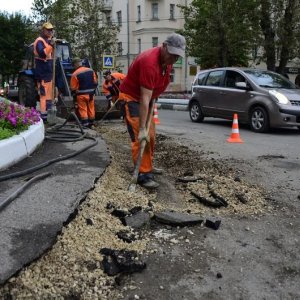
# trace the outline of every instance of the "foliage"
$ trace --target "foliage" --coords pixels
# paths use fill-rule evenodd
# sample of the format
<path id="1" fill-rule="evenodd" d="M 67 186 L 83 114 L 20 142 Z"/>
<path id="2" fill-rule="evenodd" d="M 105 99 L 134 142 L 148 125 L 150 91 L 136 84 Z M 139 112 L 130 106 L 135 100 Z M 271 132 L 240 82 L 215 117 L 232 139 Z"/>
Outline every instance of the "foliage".
<path id="1" fill-rule="evenodd" d="M 54 1 L 52 0 L 34 0 L 33 3 L 32 12 L 33 10 L 33 15 L 36 21 L 38 21 L 43 22 L 48 21 L 48 17 L 50 13 L 51 9 L 51 5 L 52 5 Z"/>
<path id="2" fill-rule="evenodd" d="M 24 55 L 24 45 L 30 41 L 32 41 L 32 22 L 27 18 L 18 13 L 14 14 L 0 13 L 0 74 L 2 74 L 4 80 L 8 81 L 8 77 L 13 74 L 17 74 L 21 68 Z"/>
<path id="3" fill-rule="evenodd" d="M 40 122 L 40 116 L 38 112 L 33 108 L 25 108 L 24 106 L 8 101 L 0 101 L 0 122 L 1 136 L 7 134 L 9 135 L 11 131 L 15 134 L 17 134 L 27 129 L 31 125 Z"/>
<path id="4" fill-rule="evenodd" d="M 279 59 L 279 66 L 277 71 L 283 74 L 283 70 L 288 61 L 300 55 L 300 46 L 299 42 L 300 32 L 300 5 L 299 0 L 260 0 L 261 8 L 261 19 L 260 23 L 262 32 L 264 37 L 264 43 L 265 55 L 267 63 L 267 68 L 274 71 L 276 68 L 276 55 Z"/>
<path id="5" fill-rule="evenodd" d="M 11 137 L 15 135 L 15 132 L 12 130 L 5 128 L 0 127 L 0 140 L 1 140 Z"/>
<path id="6" fill-rule="evenodd" d="M 39 21 L 40 25 L 46 21 L 50 21 L 55 27 L 55 37 L 57 38 L 64 39 L 71 43 L 74 42 L 74 29 L 73 22 L 75 17 L 75 13 L 73 9 L 74 1 L 72 0 L 59 0 L 55 1 L 51 0 L 34 0 L 33 5 L 33 9 L 34 15 L 37 21 Z"/>
<path id="7" fill-rule="evenodd" d="M 51 0 L 34 0 L 34 6 L 35 16 L 41 20 L 48 20 L 53 23 L 58 38 L 64 39 L 71 43 L 74 56 L 78 56 L 89 59 L 95 71 L 99 71 L 102 54 L 108 53 L 110 54 L 116 52 L 116 35 L 118 31 L 118 27 L 112 24 L 106 22 L 103 10 L 104 5 L 103 0 L 82 0 L 78 1 L 70 0 L 59 0 L 55 1 Z"/>
<path id="8" fill-rule="evenodd" d="M 187 49 L 188 55 L 196 57 L 196 61 L 204 68 L 210 67 L 233 66 L 247 66 L 249 59 L 249 54 L 258 42 L 259 34 L 259 30 L 257 12 L 258 7 L 257 0 L 193 0 L 189 6 L 179 6 L 184 13 L 185 23 L 182 33 L 187 39 L 188 48 Z"/>

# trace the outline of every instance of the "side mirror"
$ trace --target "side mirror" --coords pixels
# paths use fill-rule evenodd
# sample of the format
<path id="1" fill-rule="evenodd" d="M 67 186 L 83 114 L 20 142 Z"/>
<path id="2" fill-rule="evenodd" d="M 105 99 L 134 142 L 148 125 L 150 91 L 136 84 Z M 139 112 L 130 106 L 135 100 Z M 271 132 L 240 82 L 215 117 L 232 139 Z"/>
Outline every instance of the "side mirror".
<path id="1" fill-rule="evenodd" d="M 249 90 L 250 88 L 247 84 L 246 82 L 236 82 L 235 85 L 237 88 L 245 90 Z"/>

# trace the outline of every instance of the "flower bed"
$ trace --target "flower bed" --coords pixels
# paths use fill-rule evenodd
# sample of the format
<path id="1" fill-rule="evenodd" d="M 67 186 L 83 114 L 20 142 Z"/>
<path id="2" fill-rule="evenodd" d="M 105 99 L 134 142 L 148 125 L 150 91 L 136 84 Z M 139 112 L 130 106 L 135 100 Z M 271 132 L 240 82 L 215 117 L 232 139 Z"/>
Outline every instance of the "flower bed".
<path id="1" fill-rule="evenodd" d="M 30 125 L 36 124 L 40 121 L 40 117 L 39 112 L 32 108 L 27 108 L 21 105 L 5 100 L 0 99 L 0 140 L 8 138 L 18 134 L 28 129 Z"/>

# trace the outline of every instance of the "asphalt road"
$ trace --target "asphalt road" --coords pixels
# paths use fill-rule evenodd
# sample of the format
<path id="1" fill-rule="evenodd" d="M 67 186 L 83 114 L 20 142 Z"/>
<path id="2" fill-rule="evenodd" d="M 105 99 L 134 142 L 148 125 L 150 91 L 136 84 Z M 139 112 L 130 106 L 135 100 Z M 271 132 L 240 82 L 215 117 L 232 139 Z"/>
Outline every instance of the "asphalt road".
<path id="1" fill-rule="evenodd" d="M 272 129 L 269 133 L 261 134 L 252 132 L 248 126 L 244 125 L 239 125 L 239 132 L 244 144 L 232 143 L 228 143 L 227 140 L 231 134 L 232 121 L 213 118 L 205 118 L 203 123 L 195 123 L 191 122 L 188 112 L 184 111 L 179 111 L 159 110 L 159 118 L 161 123 L 158 127 L 158 132 L 164 134 L 179 138 L 187 143 L 192 147 L 207 152 L 209 157 L 217 159 L 225 159 L 236 165 L 236 167 L 246 168 L 248 175 L 254 180 L 264 181 L 268 185 L 270 189 L 276 188 L 277 192 L 281 192 L 286 199 L 295 199 L 300 193 L 300 182 L 299 178 L 300 162 L 300 131 L 296 128 L 288 128 Z"/>
<path id="2" fill-rule="evenodd" d="M 148 268 L 140 274 L 134 274 L 131 278 L 130 284 L 137 286 L 137 290 L 127 292 L 127 299 L 134 299 L 134 294 L 145 295 L 145 299 L 168 299 L 172 300 L 187 299 L 191 300 L 208 299 L 218 300 L 223 299 L 265 300 L 300 299 L 300 258 L 299 254 L 300 242 L 299 238 L 300 186 L 299 177 L 300 163 L 299 159 L 300 133 L 297 129 L 277 129 L 267 134 L 252 133 L 247 126 L 240 126 L 240 134 L 244 144 L 231 144 L 226 141 L 231 133 L 231 121 L 208 118 L 201 124 L 191 123 L 187 112 L 177 111 L 159 110 L 159 118 L 161 123 L 157 128 L 158 133 L 173 137 L 178 143 L 201 152 L 201 159 L 206 156 L 214 160 L 216 164 L 221 161 L 226 163 L 235 170 L 241 179 L 264 187 L 270 194 L 268 202 L 274 210 L 261 216 L 249 215 L 242 216 L 237 214 L 219 217 L 222 222 L 220 229 L 214 232 L 198 227 L 190 228 L 194 234 L 190 235 L 186 229 L 174 229 L 169 231 L 178 242 L 182 236 L 189 238 L 188 244 L 183 241 L 176 244 L 164 243 L 160 238 L 149 244 L 155 251 L 156 255 L 148 256 L 147 261 Z"/>

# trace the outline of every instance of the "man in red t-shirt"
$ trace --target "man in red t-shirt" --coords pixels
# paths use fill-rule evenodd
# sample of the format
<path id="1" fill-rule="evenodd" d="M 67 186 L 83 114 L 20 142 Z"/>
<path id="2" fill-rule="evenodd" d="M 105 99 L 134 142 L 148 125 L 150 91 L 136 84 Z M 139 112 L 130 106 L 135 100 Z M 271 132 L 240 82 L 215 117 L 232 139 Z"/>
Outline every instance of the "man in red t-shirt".
<path id="1" fill-rule="evenodd" d="M 138 183 L 144 187 L 149 188 L 156 188 L 160 185 L 153 180 L 153 173 L 158 173 L 159 170 L 153 168 L 154 147 L 155 139 L 155 125 L 153 119 L 153 115 L 148 135 L 146 129 L 146 122 L 149 112 L 150 102 L 159 97 L 162 92 L 164 92 L 170 82 L 170 73 L 172 69 L 172 65 L 176 62 L 180 55 L 183 58 L 186 44 L 185 38 L 181 35 L 174 33 L 167 37 L 161 46 L 150 49 L 143 52 L 137 56 L 130 66 L 126 77 L 120 87 L 120 94 L 119 98 L 125 100 L 125 119 L 131 140 L 133 162 L 136 164 L 140 147 L 140 143 L 144 140 L 148 141 L 144 152 L 139 170 Z"/>

